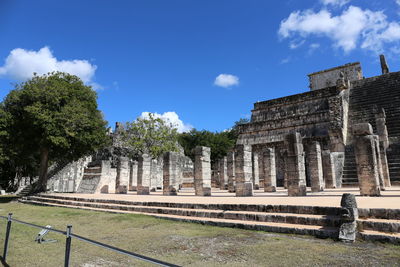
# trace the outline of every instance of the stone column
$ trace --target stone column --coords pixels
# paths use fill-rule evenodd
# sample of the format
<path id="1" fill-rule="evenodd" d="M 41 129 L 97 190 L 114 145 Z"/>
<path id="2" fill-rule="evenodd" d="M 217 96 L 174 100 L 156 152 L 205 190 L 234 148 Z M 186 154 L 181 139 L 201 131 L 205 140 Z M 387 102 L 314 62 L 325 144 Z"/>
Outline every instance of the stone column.
<path id="1" fill-rule="evenodd" d="M 254 189 L 259 189 L 260 180 L 259 165 L 259 154 L 256 152 L 255 151 L 252 155 L 252 162 L 253 170 L 252 168 L 253 173 L 253 177 L 252 178 Z"/>
<path id="2" fill-rule="evenodd" d="M 221 190 L 225 190 L 228 189 L 228 183 L 227 166 L 227 157 L 223 157 L 223 158 L 219 160 L 219 167 L 220 177 L 219 175 L 220 181 L 220 188 Z"/>
<path id="3" fill-rule="evenodd" d="M 194 177 L 194 182 L 195 192 L 196 196 L 211 196 L 211 160 L 210 162 L 211 149 L 208 147 L 198 146 L 195 148 Z"/>
<path id="4" fill-rule="evenodd" d="M 138 162 L 136 161 L 132 161 L 130 165 L 130 176 L 129 187 L 129 191 L 135 191 L 137 190 L 137 186 L 138 170 Z"/>
<path id="5" fill-rule="evenodd" d="M 129 158 L 125 157 L 119 157 L 117 163 L 117 170 L 116 185 L 116 189 L 115 189 L 117 194 L 126 194 L 128 190 L 129 182 L 129 176 L 130 172 L 129 167 Z"/>
<path id="6" fill-rule="evenodd" d="M 235 152 L 235 169 L 236 191 L 236 196 L 252 196 L 253 194 L 252 172 L 252 150 L 251 146 L 247 145 L 236 145 Z"/>
<path id="7" fill-rule="evenodd" d="M 386 119 L 385 110 L 382 108 L 376 115 L 376 125 L 377 133 L 379 137 L 379 145 L 381 162 L 381 166 L 384 184 L 383 183 L 384 187 L 390 187 L 391 185 L 390 176 L 386 151 L 389 146 L 389 141 L 386 123 Z"/>
<path id="8" fill-rule="evenodd" d="M 232 192 L 231 193 L 235 192 L 235 170 L 234 157 L 234 153 L 235 152 L 231 151 L 227 153 L 227 166 L 228 184 L 228 192 Z"/>
<path id="9" fill-rule="evenodd" d="M 137 194 L 140 195 L 148 195 L 150 192 L 150 182 L 151 162 L 151 158 L 148 154 L 143 154 L 143 155 L 139 157 L 138 166 L 138 177 Z"/>
<path id="10" fill-rule="evenodd" d="M 323 173 L 323 177 L 326 189 L 327 188 L 336 188 L 336 184 L 335 179 L 336 175 L 335 173 L 336 169 L 335 169 L 333 156 L 330 150 L 323 150 L 322 153 L 322 159 Z"/>
<path id="11" fill-rule="evenodd" d="M 288 191 L 288 196 L 306 196 L 306 182 L 305 167 L 304 152 L 303 148 L 302 139 L 299 133 L 295 132 L 295 133 L 288 134 L 285 138 L 285 145 L 287 149 L 287 156 L 285 161 L 286 167 L 286 171 Z"/>
<path id="12" fill-rule="evenodd" d="M 356 159 L 358 180 L 360 188 L 360 194 L 364 196 L 380 196 L 379 174 L 378 163 L 376 152 L 376 138 L 373 134 L 372 126 L 368 123 L 361 123 L 353 126 L 354 146 Z"/>
<path id="13" fill-rule="evenodd" d="M 375 148 L 375 153 L 377 161 L 378 175 L 380 187 L 380 189 L 384 191 L 385 189 L 385 184 L 383 171 L 382 164 L 381 154 L 380 147 L 379 136 L 375 135 L 374 134 Z"/>
<path id="14" fill-rule="evenodd" d="M 323 173 L 322 164 L 321 148 L 319 142 L 315 141 L 313 141 L 308 148 L 307 152 L 307 162 L 308 172 L 310 176 L 311 188 L 312 192 L 316 192 L 323 191 L 324 189 Z"/>
<path id="15" fill-rule="evenodd" d="M 157 159 L 153 159 L 151 160 L 150 175 L 150 190 L 151 192 L 155 192 L 157 188 L 157 174 L 158 168 L 157 163 L 158 165 Z"/>
<path id="16" fill-rule="evenodd" d="M 262 164 L 260 164 L 262 167 L 262 172 L 260 172 L 262 175 L 263 180 L 264 178 L 264 192 L 276 192 L 276 174 L 275 153 L 275 149 L 273 148 L 267 148 L 263 150 L 260 158 L 262 158 Z"/>
<path id="17" fill-rule="evenodd" d="M 166 152 L 163 157 L 163 195 L 177 195 L 178 190 L 176 186 L 177 185 L 177 181 L 179 174 L 178 162 L 179 154 L 176 152 Z"/>

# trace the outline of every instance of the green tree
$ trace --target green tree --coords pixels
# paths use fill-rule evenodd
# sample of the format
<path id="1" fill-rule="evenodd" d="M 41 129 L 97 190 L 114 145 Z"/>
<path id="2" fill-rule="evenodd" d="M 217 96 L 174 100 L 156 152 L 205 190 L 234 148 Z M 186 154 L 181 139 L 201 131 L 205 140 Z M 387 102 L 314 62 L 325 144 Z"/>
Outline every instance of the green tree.
<path id="1" fill-rule="evenodd" d="M 37 191 L 41 191 L 46 189 L 48 166 L 50 161 L 54 162 L 58 160 L 75 160 L 96 150 L 106 144 L 108 139 L 105 121 L 97 106 L 97 94 L 88 86 L 84 85 L 82 81 L 76 76 L 60 72 L 54 72 L 42 76 L 34 75 L 32 79 L 17 85 L 6 97 L 3 104 L 4 110 L 9 115 L 8 130 L 10 142 L 14 147 L 18 158 L 26 159 L 33 157 L 38 158 L 39 166 L 38 170 L 39 178 Z"/>
<path id="2" fill-rule="evenodd" d="M 170 123 L 154 116 L 150 112 L 148 117 L 138 117 L 135 121 L 126 123 L 122 132 L 122 141 L 124 146 L 128 147 L 132 158 L 144 153 L 148 154 L 155 158 L 168 151 L 178 151 L 179 147 L 177 139 L 178 137 L 178 133 L 176 127 Z"/>
<path id="3" fill-rule="evenodd" d="M 185 154 L 194 159 L 193 149 L 197 146 L 206 146 L 211 148 L 211 160 L 213 163 L 217 160 L 225 156 L 229 150 L 233 149 L 236 143 L 239 134 L 238 131 L 238 126 L 249 122 L 249 120 L 243 118 L 233 124 L 235 125 L 231 129 L 220 132 L 212 132 L 205 130 L 200 131 L 193 129 L 189 132 L 183 133 L 179 135 L 179 141 L 180 145 L 184 148 Z"/>

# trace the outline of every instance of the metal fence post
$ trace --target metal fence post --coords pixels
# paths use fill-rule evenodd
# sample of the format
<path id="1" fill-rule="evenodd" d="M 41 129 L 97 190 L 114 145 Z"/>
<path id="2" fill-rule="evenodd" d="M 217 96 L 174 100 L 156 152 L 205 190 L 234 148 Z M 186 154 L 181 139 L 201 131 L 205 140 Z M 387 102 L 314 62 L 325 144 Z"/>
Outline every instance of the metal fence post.
<path id="1" fill-rule="evenodd" d="M 67 227 L 66 236 L 66 243 L 65 258 L 65 262 L 64 266 L 67 267 L 69 267 L 70 256 L 71 242 L 72 236 L 71 238 L 72 229 L 72 225 L 68 225 Z"/>
<path id="2" fill-rule="evenodd" d="M 12 220 L 12 213 L 9 213 L 8 216 L 7 222 L 6 233 L 4 247 L 3 257 L 3 261 L 6 262 L 7 255 L 8 251 L 8 246 L 10 233 Z"/>

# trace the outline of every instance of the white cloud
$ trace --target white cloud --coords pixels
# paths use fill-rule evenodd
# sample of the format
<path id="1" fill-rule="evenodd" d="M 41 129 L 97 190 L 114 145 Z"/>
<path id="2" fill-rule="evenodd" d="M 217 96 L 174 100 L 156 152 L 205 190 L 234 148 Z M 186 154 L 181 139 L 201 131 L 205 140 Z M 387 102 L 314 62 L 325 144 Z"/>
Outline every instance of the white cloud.
<path id="1" fill-rule="evenodd" d="M 396 0 L 396 2 L 399 6 L 400 4 L 400 0 Z"/>
<path id="2" fill-rule="evenodd" d="M 177 113 L 173 111 L 171 112 L 164 112 L 163 114 L 155 113 L 151 113 L 155 118 L 159 118 L 163 120 L 172 124 L 177 129 L 179 133 L 186 132 L 190 131 L 193 127 L 189 124 L 185 124 L 179 117 Z M 149 116 L 150 112 L 142 112 L 141 116 L 139 117 L 144 118 L 149 118 Z"/>
<path id="3" fill-rule="evenodd" d="M 292 41 L 289 46 L 291 50 L 292 48 L 292 50 L 296 49 L 301 46 L 305 43 L 305 40 L 302 40 L 298 41 Z"/>
<path id="4" fill-rule="evenodd" d="M 278 33 L 281 38 L 298 38 L 298 36 L 305 38 L 311 36 L 326 37 L 332 40 L 334 46 L 342 49 L 346 52 L 353 50 L 359 46 L 364 49 L 370 50 L 378 53 L 382 52 L 385 43 L 390 43 L 400 41 L 400 25 L 396 22 L 389 22 L 383 11 L 373 11 L 366 9 L 364 10 L 355 6 L 351 6 L 335 17 L 328 9 L 323 9 L 318 12 L 314 12 L 313 10 L 297 11 L 291 13 L 288 18 L 284 19 L 281 23 Z"/>
<path id="5" fill-rule="evenodd" d="M 229 74 L 221 74 L 217 76 L 214 82 L 214 85 L 226 88 L 237 85 L 239 85 L 239 78 L 236 76 Z"/>
<path id="6" fill-rule="evenodd" d="M 7 57 L 4 65 L 0 67 L 0 76 L 6 77 L 20 81 L 26 80 L 32 77 L 35 71 L 40 76 L 49 72 L 56 71 L 68 72 L 81 78 L 84 82 L 98 88 L 101 87 L 92 81 L 97 67 L 86 60 L 58 60 L 53 54 L 49 47 L 46 46 L 37 51 L 27 50 L 20 48 L 13 49 Z"/>
<path id="7" fill-rule="evenodd" d="M 320 0 L 320 1 L 323 5 L 327 5 L 338 6 L 340 7 L 345 5 L 351 1 L 349 0 Z M 400 0 L 396 0 L 399 1 L 400 1 Z"/>

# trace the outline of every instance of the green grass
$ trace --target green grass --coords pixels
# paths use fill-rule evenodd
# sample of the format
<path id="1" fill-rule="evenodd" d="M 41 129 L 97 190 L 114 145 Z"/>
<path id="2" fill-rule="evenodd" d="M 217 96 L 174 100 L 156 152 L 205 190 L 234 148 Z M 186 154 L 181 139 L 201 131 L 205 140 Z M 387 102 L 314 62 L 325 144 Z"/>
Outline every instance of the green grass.
<path id="1" fill-rule="evenodd" d="M 237 229 L 216 227 L 165 220 L 142 215 L 116 214 L 72 209 L 34 206 L 15 203 L 0 204 L 0 216 L 12 212 L 14 218 L 41 225 L 51 225 L 55 228 L 65 230 L 67 224 L 72 224 L 74 233 L 137 253 L 184 266 L 321 266 L 400 266 L 400 247 L 387 244 L 360 242 L 352 244 L 346 244 L 327 239 L 318 239 L 307 236 L 286 235 Z M 33 239 L 40 230 L 13 222 L 12 227 L 9 253 L 7 262 L 12 266 L 63 266 L 65 243 L 65 237 L 54 233 L 49 234 L 48 239 L 58 239 L 58 243 L 36 244 Z M 146 263 L 73 239 L 72 241 L 71 266 L 152 266 Z M 3 248 L 6 220 L 0 220 L 0 252 Z"/>

